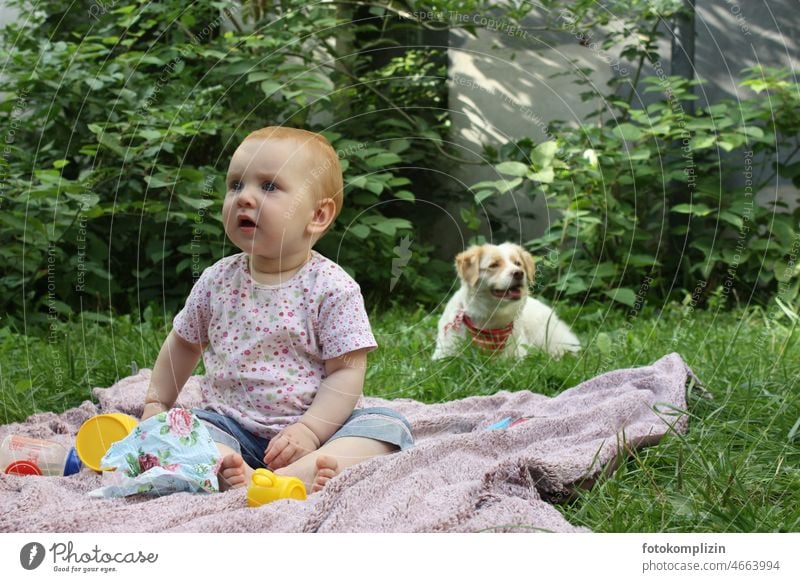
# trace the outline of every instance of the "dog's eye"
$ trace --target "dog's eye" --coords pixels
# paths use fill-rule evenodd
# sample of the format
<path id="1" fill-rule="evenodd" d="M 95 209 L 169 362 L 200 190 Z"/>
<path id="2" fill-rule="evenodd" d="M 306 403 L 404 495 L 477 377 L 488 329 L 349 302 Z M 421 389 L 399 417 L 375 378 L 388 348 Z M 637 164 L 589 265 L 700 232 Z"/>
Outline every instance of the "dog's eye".
<path id="1" fill-rule="evenodd" d="M 499 262 L 495 261 L 496 262 L 492 262 L 488 267 L 490 269 L 494 269 L 498 267 L 499 266 Z"/>
<path id="2" fill-rule="evenodd" d="M 520 266 L 522 265 L 521 261 L 517 260 L 515 260 L 513 265 Z"/>

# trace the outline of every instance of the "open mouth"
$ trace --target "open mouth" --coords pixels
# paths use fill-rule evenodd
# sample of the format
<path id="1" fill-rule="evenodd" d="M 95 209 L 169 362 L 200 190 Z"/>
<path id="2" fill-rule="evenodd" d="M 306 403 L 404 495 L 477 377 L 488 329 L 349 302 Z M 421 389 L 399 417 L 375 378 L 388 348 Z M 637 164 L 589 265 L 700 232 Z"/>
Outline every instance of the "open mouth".
<path id="1" fill-rule="evenodd" d="M 505 289 L 493 289 L 491 292 L 493 296 L 501 299 L 510 300 L 518 300 L 522 298 L 523 292 L 523 288 L 522 283 Z"/>
<path id="2" fill-rule="evenodd" d="M 244 216 L 240 216 L 237 221 L 237 225 L 240 230 L 247 232 L 252 232 L 256 227 L 256 223 L 250 219 Z"/>

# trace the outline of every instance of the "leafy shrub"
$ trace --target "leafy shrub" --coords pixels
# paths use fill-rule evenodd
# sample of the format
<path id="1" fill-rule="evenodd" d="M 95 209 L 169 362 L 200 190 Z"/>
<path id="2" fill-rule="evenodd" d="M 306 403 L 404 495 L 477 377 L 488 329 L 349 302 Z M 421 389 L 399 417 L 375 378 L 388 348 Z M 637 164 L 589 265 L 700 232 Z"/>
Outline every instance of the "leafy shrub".
<path id="1" fill-rule="evenodd" d="M 612 78 L 612 92 L 602 100 L 605 106 L 577 129 L 556 121 L 548 129 L 549 141 L 535 145 L 529 138 L 486 151 L 502 178 L 473 185 L 477 204 L 511 191 L 544 197 L 554 216 L 547 233 L 526 243 L 532 251 L 545 258 L 540 263 L 540 285 L 556 294 L 613 299 L 638 310 L 650 291 L 699 303 L 714 293 L 723 304 L 732 297 L 748 301 L 753 294 L 763 299 L 778 291 L 782 300 L 791 301 L 798 294 L 800 267 L 800 209 L 789 210 L 784 202 L 777 200 L 768 208 L 755 202 L 755 195 L 781 175 L 800 187 L 800 113 L 800 88 L 787 70 L 751 68 L 741 84 L 757 92 L 754 98 L 717 103 L 694 111 L 684 104 L 696 99 L 692 89 L 698 82 L 664 74 L 655 51 L 658 28 L 654 25 L 639 44 L 631 43 L 630 36 L 616 31 L 602 45 L 606 49 L 625 41 L 623 55 L 639 63 L 635 75 Z M 556 27 L 580 30 L 587 17 L 593 25 L 591 3 L 581 1 Z M 626 17 L 644 31 L 660 15 L 635 2 Z M 650 104 L 634 107 L 635 88 L 663 96 Z M 738 168 L 743 187 L 726 188 L 725 168 Z M 639 79 L 645 62 L 654 64 L 658 76 Z M 597 99 L 596 89 L 583 94 L 585 99 Z M 579 83 L 588 84 L 588 75 Z"/>
<path id="2" fill-rule="evenodd" d="M 6 96 L 0 108 L 0 119 L 9 129 L 2 167 L 3 206 L 0 215 L 0 308 L 12 322 L 27 317 L 30 323 L 79 311 L 101 320 L 105 310 L 127 312 L 154 303 L 174 312 L 203 268 L 234 250 L 226 241 L 220 219 L 224 175 L 233 150 L 245 135 L 259 126 L 283 124 L 325 132 L 343 159 L 347 204 L 335 228 L 320 244 L 321 251 L 342 261 L 369 294 L 386 297 L 401 240 L 422 240 L 414 203 L 417 188 L 404 168 L 434 164 L 447 121 L 415 106 L 442 100 L 445 73 L 434 52 L 419 49 L 395 58 L 376 71 L 364 66 L 367 54 L 340 55 L 333 48 L 347 21 L 347 13 L 330 3 L 311 5 L 295 0 L 275 4 L 270 11 L 237 12 L 238 2 L 185 3 L 172 0 L 158 3 L 139 1 L 130 4 L 48 1 L 46 13 L 19 0 L 20 19 L 1 31 Z M 430 246 L 420 242 L 413 247 L 413 260 L 403 266 L 403 291 L 430 298 L 434 292 L 428 279 L 414 274 L 429 261 Z M 407 80 L 421 71 L 427 76 L 424 85 Z M 392 107 L 392 99 L 402 99 L 402 107 Z M 412 143 L 408 135 L 424 137 Z"/>

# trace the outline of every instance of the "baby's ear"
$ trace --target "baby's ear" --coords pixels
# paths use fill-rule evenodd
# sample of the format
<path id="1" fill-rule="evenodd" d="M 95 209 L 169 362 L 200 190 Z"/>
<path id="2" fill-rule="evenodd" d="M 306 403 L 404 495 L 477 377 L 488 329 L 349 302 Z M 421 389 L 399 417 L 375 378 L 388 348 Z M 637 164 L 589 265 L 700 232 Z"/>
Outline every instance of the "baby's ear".
<path id="1" fill-rule="evenodd" d="M 483 246 L 473 246 L 468 249 L 456 255 L 455 264 L 457 272 L 460 278 L 470 286 L 474 286 L 477 281 L 479 273 L 479 268 L 480 260 L 483 250 Z"/>
<path id="2" fill-rule="evenodd" d="M 523 266 L 527 278 L 529 282 L 533 282 L 535 274 L 535 266 L 533 256 L 527 251 L 523 247 L 518 246 L 518 250 Z"/>
<path id="3" fill-rule="evenodd" d="M 317 207 L 313 217 L 307 228 L 310 234 L 320 236 L 325 233 L 335 219 L 336 209 L 335 203 L 332 198 L 325 198 L 317 202 Z"/>

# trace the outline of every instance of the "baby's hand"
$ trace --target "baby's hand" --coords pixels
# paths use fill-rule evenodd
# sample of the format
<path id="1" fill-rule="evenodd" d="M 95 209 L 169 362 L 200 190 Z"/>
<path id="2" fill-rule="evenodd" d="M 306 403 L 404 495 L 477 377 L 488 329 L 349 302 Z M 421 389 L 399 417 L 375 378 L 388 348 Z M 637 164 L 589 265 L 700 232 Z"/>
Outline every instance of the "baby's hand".
<path id="1" fill-rule="evenodd" d="M 270 469 L 275 470 L 286 466 L 306 455 L 318 449 L 320 445 L 319 440 L 314 432 L 301 422 L 297 422 L 278 433 L 268 444 L 263 461 Z"/>

